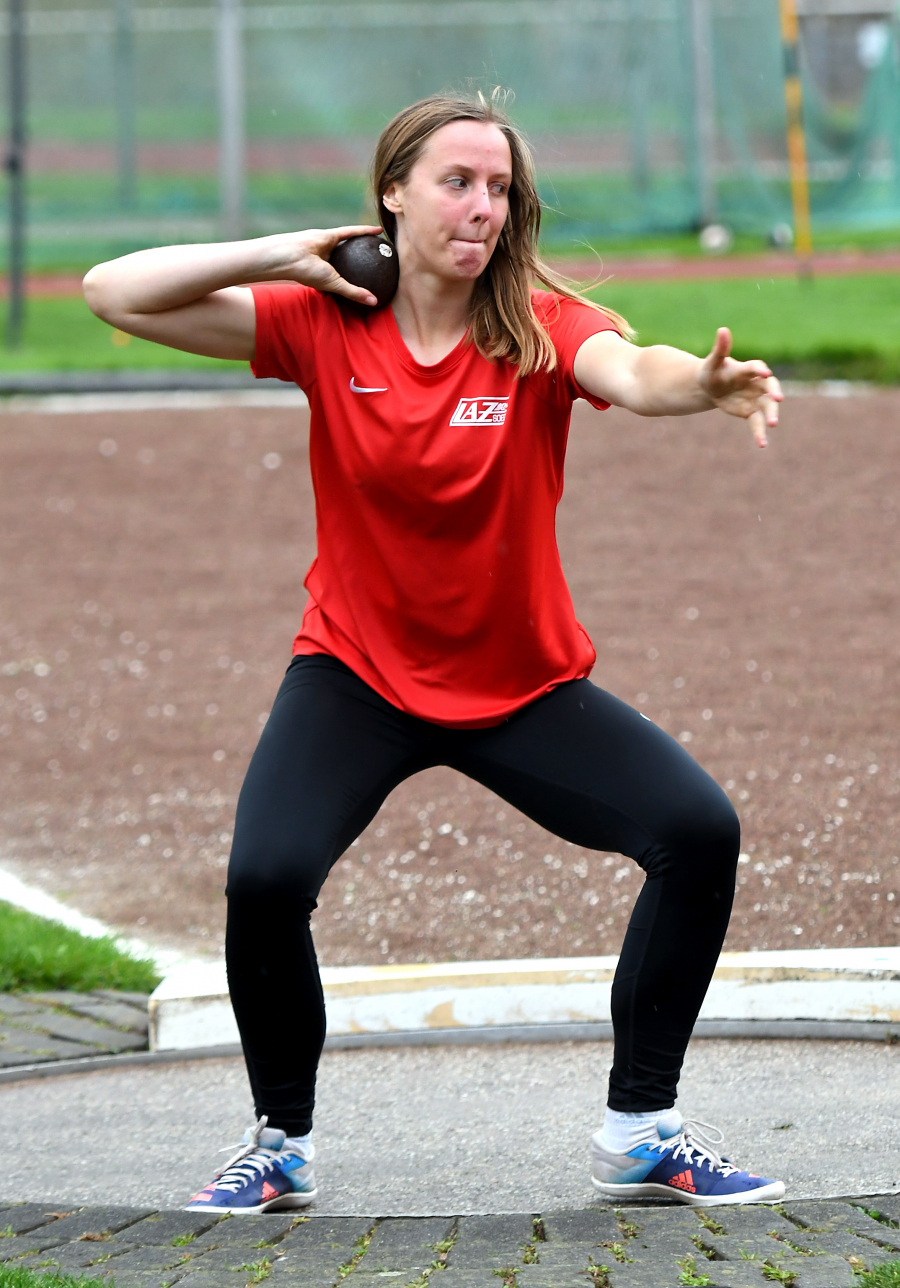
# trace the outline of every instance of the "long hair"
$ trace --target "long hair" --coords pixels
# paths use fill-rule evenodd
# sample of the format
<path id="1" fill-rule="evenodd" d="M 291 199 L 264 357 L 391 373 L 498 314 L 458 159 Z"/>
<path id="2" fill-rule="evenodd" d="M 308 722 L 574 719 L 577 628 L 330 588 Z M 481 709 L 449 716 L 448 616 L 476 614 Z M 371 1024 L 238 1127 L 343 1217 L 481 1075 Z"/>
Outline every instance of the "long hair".
<path id="1" fill-rule="evenodd" d="M 408 177 L 430 136 L 443 126 L 460 119 L 495 124 L 507 138 L 512 160 L 512 179 L 509 191 L 509 213 L 487 268 L 477 280 L 470 305 L 469 326 L 471 339 L 480 353 L 489 360 L 506 360 L 516 365 L 522 377 L 541 369 L 554 370 L 557 358 L 551 341 L 536 317 L 530 296 L 533 281 L 568 299 L 576 300 L 608 316 L 622 335 L 630 340 L 635 333 L 619 314 L 584 298 L 574 285 L 545 265 L 537 254 L 541 209 L 535 183 L 534 161 L 529 146 L 503 110 L 507 95 L 497 88 L 488 99 L 480 92 L 474 97 L 450 94 L 432 95 L 402 110 L 382 131 L 374 155 L 371 178 L 376 210 L 390 241 L 396 241 L 396 217 L 383 205 L 383 196 L 392 183 L 402 184 Z"/>

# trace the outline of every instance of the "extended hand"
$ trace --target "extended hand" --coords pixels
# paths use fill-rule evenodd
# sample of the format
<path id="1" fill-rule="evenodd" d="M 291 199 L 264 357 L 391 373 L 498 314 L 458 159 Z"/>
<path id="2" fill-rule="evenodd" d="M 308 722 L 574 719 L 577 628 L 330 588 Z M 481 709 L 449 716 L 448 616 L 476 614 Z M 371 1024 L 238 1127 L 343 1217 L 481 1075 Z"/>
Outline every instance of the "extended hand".
<path id="1" fill-rule="evenodd" d="M 290 274 L 292 279 L 321 291 L 340 294 L 356 302 L 371 305 L 377 304 L 376 298 L 366 289 L 352 285 L 342 278 L 327 260 L 338 243 L 348 238 L 366 234 L 379 234 L 382 230 L 378 226 L 344 226 L 325 230 L 314 229 L 295 234 L 296 255 Z"/>
<path id="2" fill-rule="evenodd" d="M 699 383 L 710 399 L 726 413 L 748 420 L 758 447 L 767 446 L 767 429 L 778 424 L 778 403 L 784 398 L 779 382 L 765 363 L 758 360 L 739 362 L 730 356 L 732 337 L 728 328 L 718 328 L 713 350 L 700 366 Z"/>

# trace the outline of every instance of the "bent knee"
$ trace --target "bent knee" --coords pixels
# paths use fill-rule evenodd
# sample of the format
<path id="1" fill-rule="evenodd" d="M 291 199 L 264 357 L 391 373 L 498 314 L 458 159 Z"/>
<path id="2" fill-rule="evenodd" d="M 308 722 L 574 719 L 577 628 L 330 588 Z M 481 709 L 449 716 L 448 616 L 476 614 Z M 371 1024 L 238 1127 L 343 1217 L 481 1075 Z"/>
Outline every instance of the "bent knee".
<path id="1" fill-rule="evenodd" d="M 657 861 L 671 861 L 687 865 L 699 875 L 715 874 L 722 876 L 734 875 L 739 857 L 741 832 L 739 818 L 730 800 L 716 784 L 710 781 L 708 788 L 692 799 L 688 798 L 681 801 L 676 814 L 669 820 L 663 835 L 657 838 Z"/>
<path id="2" fill-rule="evenodd" d="M 312 909 L 328 869 L 328 862 L 320 854 L 302 847 L 283 849 L 273 846 L 264 850 L 255 845 L 246 847 L 236 844 L 232 850 L 228 868 L 226 895 L 230 901 L 263 900 L 270 906 L 277 907 L 280 902 L 294 907 L 299 902 L 308 903 Z"/>

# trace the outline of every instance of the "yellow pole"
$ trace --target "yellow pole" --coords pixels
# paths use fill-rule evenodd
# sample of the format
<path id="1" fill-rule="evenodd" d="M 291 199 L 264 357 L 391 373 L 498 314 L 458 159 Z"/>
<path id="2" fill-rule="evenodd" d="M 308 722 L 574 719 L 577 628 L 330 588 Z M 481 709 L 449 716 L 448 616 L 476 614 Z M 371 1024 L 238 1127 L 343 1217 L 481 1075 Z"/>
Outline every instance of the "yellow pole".
<path id="1" fill-rule="evenodd" d="M 795 252 L 797 256 L 799 270 L 803 276 L 812 276 L 812 243 L 806 146 L 802 115 L 802 90 L 799 72 L 799 30 L 795 0 L 779 0 L 784 60 L 784 74 L 787 129 L 787 142 L 794 223 Z"/>

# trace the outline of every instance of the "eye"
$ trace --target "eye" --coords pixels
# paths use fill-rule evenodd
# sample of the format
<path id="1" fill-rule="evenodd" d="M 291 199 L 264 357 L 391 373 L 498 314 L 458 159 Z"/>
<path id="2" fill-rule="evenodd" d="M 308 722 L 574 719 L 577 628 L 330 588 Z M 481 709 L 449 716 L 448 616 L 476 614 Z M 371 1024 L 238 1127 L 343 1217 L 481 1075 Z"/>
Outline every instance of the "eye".
<path id="1" fill-rule="evenodd" d="M 508 185 L 501 183 L 496 183 L 492 186 L 492 190 L 495 195 L 506 195 L 508 191 Z"/>
<path id="2" fill-rule="evenodd" d="M 457 190 L 463 190 L 466 186 L 466 182 L 462 177 L 455 176 L 448 179 L 446 182 Z"/>

